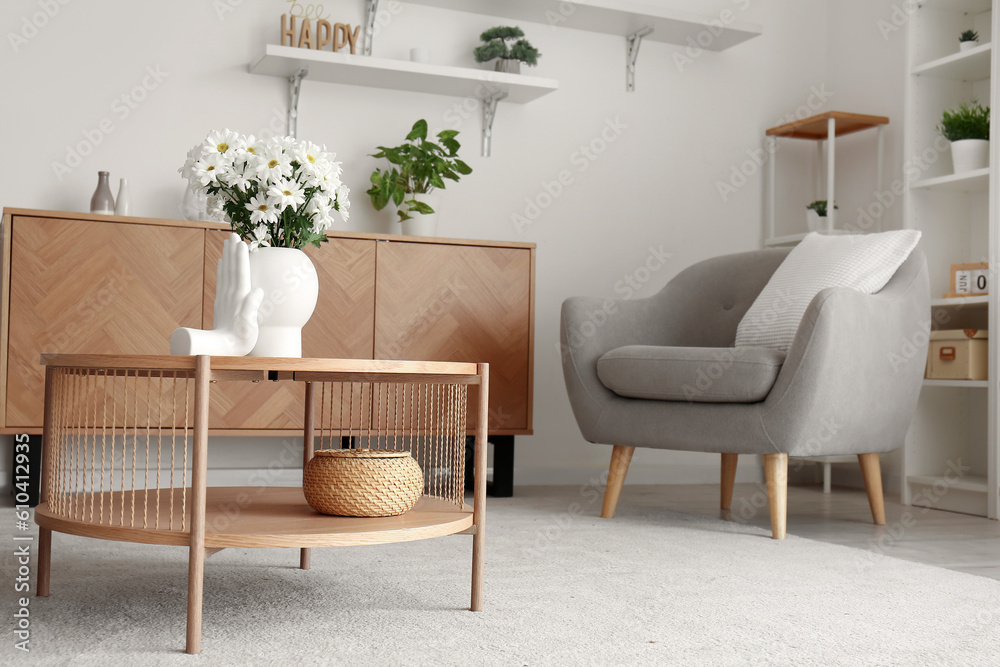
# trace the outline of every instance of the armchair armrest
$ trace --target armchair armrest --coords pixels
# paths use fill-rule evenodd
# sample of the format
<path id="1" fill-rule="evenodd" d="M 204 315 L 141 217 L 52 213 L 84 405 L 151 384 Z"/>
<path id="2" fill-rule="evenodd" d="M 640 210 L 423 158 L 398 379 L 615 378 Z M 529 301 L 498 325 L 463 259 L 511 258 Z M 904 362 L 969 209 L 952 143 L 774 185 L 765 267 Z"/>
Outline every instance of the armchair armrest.
<path id="1" fill-rule="evenodd" d="M 872 453 L 892 450 L 901 445 L 914 414 L 925 366 L 930 324 L 929 287 L 925 256 L 915 251 L 881 292 L 869 295 L 845 288 L 828 288 L 817 294 L 806 311 L 782 369 L 767 399 L 760 419 L 777 449 L 795 455 Z"/>
<path id="2" fill-rule="evenodd" d="M 597 373 L 597 360 L 612 349 L 626 345 L 666 345 L 668 336 L 666 322 L 671 300 L 664 295 L 669 292 L 669 286 L 660 293 L 649 298 L 630 300 L 593 297 L 572 297 L 563 302 L 561 313 L 560 350 L 563 372 L 571 404 L 578 423 L 586 438 L 589 425 L 597 422 L 605 405 L 617 397 L 600 382 Z"/>

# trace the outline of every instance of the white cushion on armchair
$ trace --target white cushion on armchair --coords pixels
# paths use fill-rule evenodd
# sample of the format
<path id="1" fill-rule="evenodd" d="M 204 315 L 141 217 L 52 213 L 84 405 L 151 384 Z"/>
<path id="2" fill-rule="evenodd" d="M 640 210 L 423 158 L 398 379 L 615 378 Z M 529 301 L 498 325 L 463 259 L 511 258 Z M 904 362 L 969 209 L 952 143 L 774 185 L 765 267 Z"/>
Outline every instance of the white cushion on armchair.
<path id="1" fill-rule="evenodd" d="M 771 277 L 738 326 L 735 342 L 736 347 L 766 347 L 787 351 L 791 345 L 806 310 L 813 298 L 823 289 L 830 287 L 848 287 L 871 295 L 881 290 L 916 246 L 921 234 L 916 230 L 900 230 L 873 234 L 832 236 L 810 233 L 793 249 Z"/>

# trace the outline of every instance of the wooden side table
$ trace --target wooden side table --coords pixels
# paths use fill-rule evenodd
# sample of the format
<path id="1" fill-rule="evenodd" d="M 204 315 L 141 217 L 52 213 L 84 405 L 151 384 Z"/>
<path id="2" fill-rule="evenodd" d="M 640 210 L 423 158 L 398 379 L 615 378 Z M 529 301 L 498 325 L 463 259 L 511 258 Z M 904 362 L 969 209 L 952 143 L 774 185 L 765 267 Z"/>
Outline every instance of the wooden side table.
<path id="1" fill-rule="evenodd" d="M 488 364 L 367 360 L 89 355 L 42 355 L 46 369 L 42 500 L 34 515 L 40 529 L 37 595 L 49 596 L 52 531 L 110 540 L 189 546 L 187 633 L 187 653 L 200 653 L 204 559 L 226 547 L 300 549 L 300 568 L 309 569 L 310 548 L 400 542 L 461 533 L 473 535 L 471 610 L 482 609 L 488 401 Z M 320 515 L 308 506 L 299 487 L 206 487 L 209 415 L 214 383 L 270 381 L 306 382 L 303 461 L 311 459 L 316 442 L 322 448 L 339 448 L 344 440 L 368 448 L 406 450 L 422 465 L 425 479 L 424 494 L 413 509 L 397 517 L 357 518 Z M 464 502 L 466 414 L 470 387 L 475 389 L 475 488 L 472 508 Z"/>

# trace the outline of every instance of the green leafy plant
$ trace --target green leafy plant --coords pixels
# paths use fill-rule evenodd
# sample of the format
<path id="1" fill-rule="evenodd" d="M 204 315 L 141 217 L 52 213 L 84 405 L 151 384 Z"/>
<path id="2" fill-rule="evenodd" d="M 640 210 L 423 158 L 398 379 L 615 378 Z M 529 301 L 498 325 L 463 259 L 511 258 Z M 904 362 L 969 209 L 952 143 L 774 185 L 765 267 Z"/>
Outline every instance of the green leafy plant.
<path id="1" fill-rule="evenodd" d="M 960 42 L 976 42 L 980 39 L 977 31 L 971 30 L 966 30 L 961 33 L 959 39 Z"/>
<path id="2" fill-rule="evenodd" d="M 978 102 L 974 101 L 968 103 L 964 103 L 955 109 L 944 111 L 941 122 L 937 128 L 948 141 L 957 141 L 971 139 L 981 139 L 988 140 L 990 136 L 990 108 L 981 106 Z"/>
<path id="3" fill-rule="evenodd" d="M 813 210 L 821 217 L 826 217 L 828 204 L 827 200 L 817 200 L 807 205 L 807 210 Z M 833 209 L 838 210 L 840 209 L 834 204 Z"/>
<path id="4" fill-rule="evenodd" d="M 421 119 L 414 124 L 404 143 L 396 147 L 378 146 L 379 151 L 371 156 L 377 158 L 384 158 L 392 165 L 386 170 L 375 168 L 370 178 L 372 186 L 367 192 L 376 210 L 382 210 L 391 202 L 396 206 L 400 222 L 411 218 L 413 213 L 420 214 L 434 213 L 434 209 L 424 202 L 419 201 L 411 195 L 431 192 L 435 188 L 445 189 L 444 178 L 458 182 L 461 175 L 471 174 L 473 169 L 457 157 L 460 145 L 456 138 L 458 130 L 444 130 L 437 134 L 440 144 L 427 139 L 428 128 L 426 120 Z"/>
<path id="5" fill-rule="evenodd" d="M 479 36 L 483 44 L 475 48 L 474 55 L 477 62 L 482 63 L 498 58 L 510 60 L 517 60 L 531 66 L 535 66 L 541 53 L 525 39 L 523 31 L 517 27 L 498 26 L 485 31 Z M 516 40 L 512 45 L 507 43 Z"/>

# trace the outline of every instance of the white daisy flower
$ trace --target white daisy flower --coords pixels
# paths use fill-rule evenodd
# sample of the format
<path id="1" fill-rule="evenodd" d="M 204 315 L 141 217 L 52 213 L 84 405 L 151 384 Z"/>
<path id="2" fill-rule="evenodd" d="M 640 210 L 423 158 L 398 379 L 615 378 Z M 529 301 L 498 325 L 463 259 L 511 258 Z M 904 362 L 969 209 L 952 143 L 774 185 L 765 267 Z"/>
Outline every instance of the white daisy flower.
<path id="1" fill-rule="evenodd" d="M 259 159 L 255 165 L 257 177 L 266 180 L 270 183 L 274 183 L 292 176 L 292 169 L 290 156 L 284 153 L 279 147 L 269 145 L 265 147 L 263 154 L 259 154 Z"/>
<path id="2" fill-rule="evenodd" d="M 206 143 L 212 151 L 224 154 L 235 149 L 239 142 L 239 135 L 228 128 L 221 131 L 214 131 L 209 134 Z"/>
<path id="3" fill-rule="evenodd" d="M 266 195 L 262 193 L 252 198 L 250 202 L 244 205 L 245 209 L 251 212 L 250 219 L 251 224 L 258 225 L 262 223 L 275 223 L 278 219 L 278 212 L 272 205 Z"/>
<path id="4" fill-rule="evenodd" d="M 269 187 L 267 191 L 268 199 L 271 204 L 281 211 L 290 206 L 296 208 L 305 202 L 305 194 L 301 186 L 296 182 L 292 180 L 283 180 Z"/>

